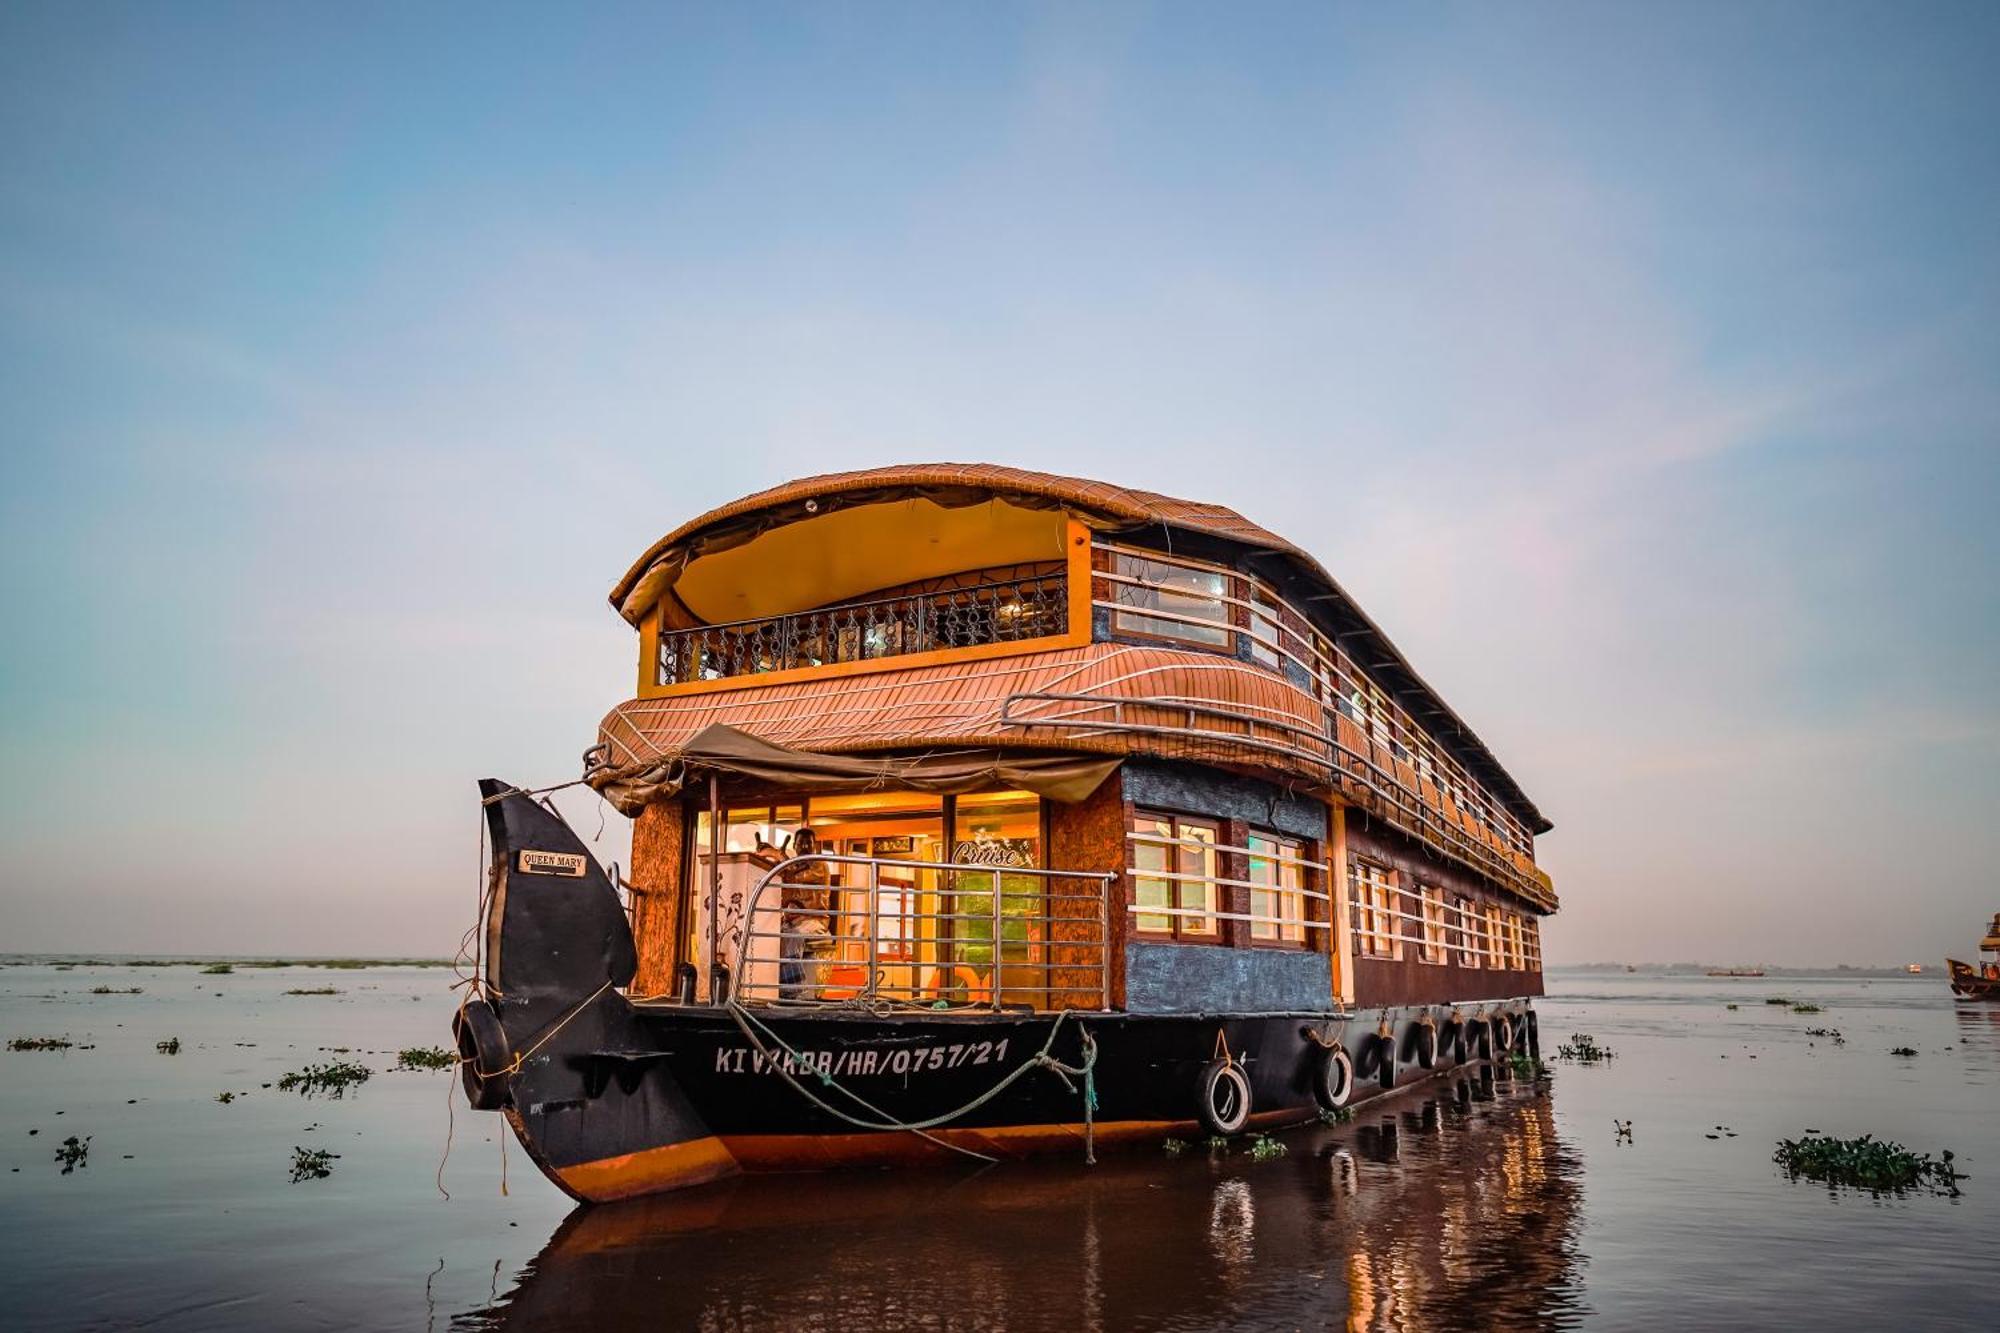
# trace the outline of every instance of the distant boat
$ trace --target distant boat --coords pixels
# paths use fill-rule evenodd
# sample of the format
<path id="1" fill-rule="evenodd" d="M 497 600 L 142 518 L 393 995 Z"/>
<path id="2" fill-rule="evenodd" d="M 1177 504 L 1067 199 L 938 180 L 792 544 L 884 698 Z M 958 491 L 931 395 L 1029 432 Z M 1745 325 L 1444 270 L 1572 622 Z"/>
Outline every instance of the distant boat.
<path id="1" fill-rule="evenodd" d="M 1911 963 L 1906 966 L 1906 973 L 1913 975 L 1921 975 L 1924 971 L 1923 965 L 1919 963 Z"/>
<path id="2" fill-rule="evenodd" d="M 1959 998 L 1974 1000 L 2000 1000 L 2000 913 L 1996 913 L 1979 945 L 1980 958 L 1976 964 L 1946 958 L 1952 992 Z"/>
<path id="3" fill-rule="evenodd" d="M 1707 971 L 1706 975 L 1710 977 L 1737 978 L 1754 978 L 1763 977 L 1766 972 L 1762 969 L 1712 969 Z"/>

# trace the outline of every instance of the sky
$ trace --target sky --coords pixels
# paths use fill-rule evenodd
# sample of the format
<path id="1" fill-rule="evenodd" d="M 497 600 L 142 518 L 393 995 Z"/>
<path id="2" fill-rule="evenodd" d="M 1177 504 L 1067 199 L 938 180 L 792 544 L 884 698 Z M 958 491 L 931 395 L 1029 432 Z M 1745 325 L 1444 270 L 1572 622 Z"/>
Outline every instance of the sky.
<path id="1" fill-rule="evenodd" d="M 2000 9 L 1980 4 L 1373 5 L 163 5 L 12 1 L 0 17 L 0 951 L 447 955 L 475 908 L 478 777 L 539 785 L 573 778 L 600 716 L 633 692 L 637 645 L 605 595 L 648 543 L 699 511 L 794 476 L 910 460 L 994 461 L 1224 502 L 1315 552 L 1494 750 L 1557 826 L 1538 846 L 1565 904 L 1544 929 L 1549 961 L 1930 962 L 1969 950 L 2000 899 L 2000 225 Z M 564 808 L 607 857 L 624 857 L 625 820 L 575 792 Z"/>

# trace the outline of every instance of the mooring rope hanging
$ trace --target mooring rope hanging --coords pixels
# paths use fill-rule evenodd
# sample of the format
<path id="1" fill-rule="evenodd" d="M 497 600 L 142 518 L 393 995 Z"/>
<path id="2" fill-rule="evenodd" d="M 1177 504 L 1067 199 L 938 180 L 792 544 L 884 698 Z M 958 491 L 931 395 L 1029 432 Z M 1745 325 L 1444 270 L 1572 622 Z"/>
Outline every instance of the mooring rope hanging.
<path id="1" fill-rule="evenodd" d="M 821 1084 L 843 1095 L 879 1120 L 864 1120 L 828 1103 L 793 1075 L 792 1067 L 809 1067 L 798 1052 L 732 996 L 723 1005 L 753 1047 L 767 1060 L 786 1083 L 815 1106 L 843 1122 L 872 1131 L 909 1132 L 945 1148 L 990 1164 L 995 1158 L 951 1142 L 928 1132 L 976 1111 L 1036 1067 L 1050 1069 L 1072 1093 L 1077 1090 L 1070 1078 L 1082 1078 L 1087 1162 L 1094 1164 L 1094 1114 L 1097 1102 L 1094 1075 L 1097 1053 L 1096 1040 L 1086 1027 L 1080 1027 L 1084 1062 L 1077 1066 L 1067 1065 L 1052 1055 L 1054 1045 L 1071 1011 L 1060 1011 L 1041 1049 L 972 1101 L 950 1111 L 920 1121 L 904 1122 L 871 1103 L 830 1075 L 813 1070 Z M 778 1060 L 757 1033 L 759 1027 L 788 1059 Z"/>

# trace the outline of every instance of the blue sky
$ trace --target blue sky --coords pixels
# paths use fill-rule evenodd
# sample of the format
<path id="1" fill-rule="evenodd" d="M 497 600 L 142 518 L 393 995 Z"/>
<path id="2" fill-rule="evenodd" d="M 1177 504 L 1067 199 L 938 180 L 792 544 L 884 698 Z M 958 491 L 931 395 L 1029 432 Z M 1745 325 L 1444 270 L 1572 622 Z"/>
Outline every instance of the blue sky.
<path id="1" fill-rule="evenodd" d="M 633 641 L 603 596 L 636 552 L 692 512 L 797 474 L 912 459 L 991 459 L 1226 502 L 1316 551 L 1493 746 L 1559 825 L 1541 848 L 1567 903 L 1548 931 L 1552 959 L 1927 960 L 1968 945 L 2000 894 L 1999 537 L 1998 11 L 1983 5 L 1361 6 L 170 6 L 15 3 L 0 11 L 0 839 L 0 949 L 446 952 L 472 910 L 476 776 L 559 781 L 633 679 Z"/>

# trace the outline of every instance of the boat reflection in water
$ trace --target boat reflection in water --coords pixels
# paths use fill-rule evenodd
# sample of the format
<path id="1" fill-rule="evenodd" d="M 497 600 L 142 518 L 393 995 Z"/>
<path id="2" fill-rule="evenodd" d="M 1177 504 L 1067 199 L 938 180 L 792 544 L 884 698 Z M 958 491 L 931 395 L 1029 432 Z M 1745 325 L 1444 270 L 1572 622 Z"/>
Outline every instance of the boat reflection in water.
<path id="1" fill-rule="evenodd" d="M 1564 1328 L 1581 1321 L 1577 1245 L 1581 1166 L 1557 1139 L 1547 1094 L 1486 1072 L 1439 1085 L 1434 1097 L 1362 1113 L 1353 1124 L 1286 1134 L 1287 1155 L 1257 1162 L 1241 1148 L 1205 1161 L 1197 1144 L 1178 1159 L 1140 1151 L 1106 1156 L 1095 1169 L 1053 1160 L 965 1174 L 940 1171 L 741 1178 L 701 1190 L 576 1211 L 498 1304 L 454 1321 L 459 1329 L 837 1329 L 903 1327 L 978 1330 L 1264 1327 L 1423 1330 Z"/>

